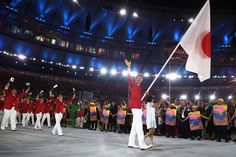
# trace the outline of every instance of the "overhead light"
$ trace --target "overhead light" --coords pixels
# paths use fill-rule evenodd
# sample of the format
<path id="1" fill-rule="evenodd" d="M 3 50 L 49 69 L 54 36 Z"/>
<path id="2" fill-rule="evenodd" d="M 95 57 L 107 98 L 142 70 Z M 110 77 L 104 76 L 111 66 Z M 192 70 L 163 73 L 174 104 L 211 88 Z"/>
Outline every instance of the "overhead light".
<path id="1" fill-rule="evenodd" d="M 90 67 L 89 71 L 92 72 L 94 71 L 94 68 Z"/>
<path id="2" fill-rule="evenodd" d="M 187 99 L 187 95 L 185 94 L 184 94 L 180 96 L 181 101 L 182 100 L 186 100 Z"/>
<path id="3" fill-rule="evenodd" d="M 138 13 L 137 12 L 133 12 L 133 17 L 137 18 L 138 17 Z"/>
<path id="4" fill-rule="evenodd" d="M 144 77 L 149 77 L 149 73 L 147 71 L 145 74 L 144 72 Z"/>
<path id="5" fill-rule="evenodd" d="M 228 96 L 228 100 L 230 100 L 234 97 L 231 95 L 230 95 Z"/>
<path id="6" fill-rule="evenodd" d="M 85 69 L 85 67 L 81 66 L 78 68 L 81 70 Z"/>
<path id="7" fill-rule="evenodd" d="M 175 73 L 170 73 L 166 75 L 166 78 L 170 80 L 175 80 L 182 77 L 180 76 L 182 75 L 179 75 Z"/>
<path id="8" fill-rule="evenodd" d="M 22 54 L 19 54 L 18 57 L 20 60 L 25 60 L 26 58 L 26 56 Z"/>
<path id="9" fill-rule="evenodd" d="M 111 71 L 111 75 L 116 75 L 117 73 L 116 69 L 112 69 Z"/>
<path id="10" fill-rule="evenodd" d="M 76 69 L 78 67 L 76 65 L 72 65 L 72 69 Z"/>
<path id="11" fill-rule="evenodd" d="M 131 74 L 131 76 L 135 77 L 139 74 L 135 71 L 132 71 Z"/>
<path id="12" fill-rule="evenodd" d="M 73 2 L 78 4 L 78 0 L 72 0 Z"/>
<path id="13" fill-rule="evenodd" d="M 102 68 L 101 70 L 101 74 L 106 74 L 107 73 L 107 69 L 106 68 Z"/>
<path id="14" fill-rule="evenodd" d="M 122 75 L 125 76 L 129 75 L 128 74 L 128 73 L 125 69 L 123 72 L 122 70 Z"/>
<path id="15" fill-rule="evenodd" d="M 214 100 L 216 98 L 214 94 L 213 94 L 209 96 L 210 100 Z"/>
<path id="16" fill-rule="evenodd" d="M 168 97 L 168 95 L 164 94 L 162 94 L 161 98 L 162 96 L 162 99 L 166 100 Z"/>
<path id="17" fill-rule="evenodd" d="M 193 18 L 189 18 L 188 21 L 190 23 L 194 22 L 193 21 Z"/>
<path id="18" fill-rule="evenodd" d="M 195 100 L 199 100 L 200 99 L 200 95 L 198 94 L 199 95 L 195 95 Z"/>
<path id="19" fill-rule="evenodd" d="M 119 11 L 119 12 L 121 16 L 127 15 L 126 14 L 126 8 L 125 10 L 124 8 Z"/>

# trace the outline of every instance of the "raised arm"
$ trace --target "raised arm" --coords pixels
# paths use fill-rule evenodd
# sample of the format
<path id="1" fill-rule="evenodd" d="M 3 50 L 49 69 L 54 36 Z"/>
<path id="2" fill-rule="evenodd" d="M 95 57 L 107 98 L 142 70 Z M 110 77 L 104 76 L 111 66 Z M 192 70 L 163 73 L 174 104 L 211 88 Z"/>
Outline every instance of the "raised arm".
<path id="1" fill-rule="evenodd" d="M 52 103 L 54 103 L 56 99 L 54 98 L 54 94 L 53 96 L 51 89 L 49 92 L 49 98 Z"/>
<path id="2" fill-rule="evenodd" d="M 129 83 L 132 87 L 135 83 L 134 81 L 131 77 L 131 61 L 128 61 L 126 58 L 125 61 L 124 61 L 127 67 L 127 70 Z"/>

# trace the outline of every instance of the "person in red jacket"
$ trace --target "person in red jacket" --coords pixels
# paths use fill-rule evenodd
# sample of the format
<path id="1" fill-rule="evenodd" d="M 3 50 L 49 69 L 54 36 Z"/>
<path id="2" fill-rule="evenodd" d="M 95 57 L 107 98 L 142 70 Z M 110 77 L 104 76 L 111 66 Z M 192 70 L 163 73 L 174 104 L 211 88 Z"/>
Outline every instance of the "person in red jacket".
<path id="1" fill-rule="evenodd" d="M 84 119 L 85 113 L 85 109 L 84 105 L 81 104 L 81 105 L 77 112 L 77 122 L 78 128 L 83 128 Z"/>
<path id="2" fill-rule="evenodd" d="M 0 121 L 1 123 L 4 113 L 4 96 L 2 92 L 0 95 Z"/>
<path id="3" fill-rule="evenodd" d="M 29 91 L 29 87 L 25 92 L 26 93 L 17 94 L 17 93 L 16 89 L 11 89 L 13 90 L 9 91 L 10 81 L 5 85 L 4 90 L 5 99 L 4 108 L 4 115 L 1 124 L 1 130 L 5 130 L 6 125 L 10 117 L 11 125 L 11 130 L 14 131 L 16 130 L 16 111 L 18 110 L 18 106 L 20 99 L 24 97 L 25 96 L 27 96 L 27 92 Z"/>
<path id="4" fill-rule="evenodd" d="M 52 131 L 52 134 L 55 135 L 56 135 L 56 132 L 59 136 L 63 136 L 63 134 L 60 122 L 61 122 L 62 116 L 63 116 L 64 106 L 72 102 L 75 97 L 75 93 L 72 98 L 73 99 L 66 100 L 68 101 L 63 100 L 63 96 L 61 95 L 58 96 L 57 99 L 52 98 L 54 97 L 52 93 L 52 91 L 50 91 L 49 94 L 51 101 L 56 105 L 55 108 L 55 115 L 56 123 Z"/>
<path id="5" fill-rule="evenodd" d="M 140 75 L 136 76 L 135 80 L 132 79 L 130 74 L 131 62 L 126 59 L 125 62 L 125 63 L 128 68 L 128 75 L 130 94 L 129 102 L 128 106 L 131 110 L 133 115 L 133 119 L 132 126 L 129 138 L 128 147 L 131 148 L 140 148 L 138 149 L 144 150 L 148 149 L 152 147 L 151 145 L 147 145 L 144 140 L 144 135 L 142 121 L 142 104 L 141 100 L 142 96 L 142 92 L 140 87 L 141 81 L 142 83 L 143 77 Z M 139 146 L 135 144 L 135 141 L 137 135 L 137 137 Z"/>
<path id="6" fill-rule="evenodd" d="M 27 124 L 28 126 L 27 119 L 29 112 L 30 103 L 30 99 L 28 96 L 27 99 L 26 97 L 22 103 L 21 102 L 22 108 L 22 125 L 24 128 Z"/>
<path id="7" fill-rule="evenodd" d="M 51 127 L 50 118 L 50 113 L 52 106 L 51 108 L 52 104 L 51 100 L 47 99 L 46 98 L 46 103 L 44 103 L 43 110 L 43 118 L 42 116 L 41 126 L 43 127 L 44 122 L 47 118 L 47 123 L 48 127 Z"/>
<path id="8" fill-rule="evenodd" d="M 35 107 L 36 120 L 34 128 L 36 130 L 40 129 L 38 130 L 42 130 L 40 120 L 41 122 L 43 108 L 44 104 L 44 99 L 42 98 L 39 99 L 39 94 L 36 98 Z"/>
<path id="9" fill-rule="evenodd" d="M 26 119 L 27 122 L 26 122 L 28 125 L 31 117 L 31 125 L 34 126 L 35 124 L 34 116 L 35 112 L 35 106 L 33 102 L 33 100 L 29 100 L 30 102 L 29 106 L 28 110 L 29 108 L 29 113 L 27 117 L 27 121 Z"/>

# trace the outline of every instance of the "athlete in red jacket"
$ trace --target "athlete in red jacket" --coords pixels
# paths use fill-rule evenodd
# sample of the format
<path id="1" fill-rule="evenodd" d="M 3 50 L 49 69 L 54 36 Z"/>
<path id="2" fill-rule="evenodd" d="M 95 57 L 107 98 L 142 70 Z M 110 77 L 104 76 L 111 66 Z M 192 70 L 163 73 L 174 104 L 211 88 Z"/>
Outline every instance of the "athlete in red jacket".
<path id="1" fill-rule="evenodd" d="M 22 125 L 24 128 L 27 124 L 28 126 L 27 120 L 29 112 L 30 102 L 30 98 L 28 97 L 24 99 L 25 100 L 21 103 L 22 109 Z"/>
<path id="2" fill-rule="evenodd" d="M 42 116 L 41 126 L 43 127 L 44 122 L 47 118 L 47 123 L 48 127 L 51 127 L 50 116 L 50 112 L 52 108 L 52 101 L 49 99 L 48 98 L 44 104 L 43 109 L 43 118 Z"/>
<path id="3" fill-rule="evenodd" d="M 41 127 L 41 123 L 40 123 L 41 121 L 43 109 L 44 104 L 44 100 L 43 98 L 39 98 L 39 95 L 38 95 L 35 102 L 35 108 L 36 120 L 34 128 L 36 130 L 40 129 L 39 130 L 43 129 Z"/>
<path id="4" fill-rule="evenodd" d="M 11 129 L 12 131 L 16 130 L 16 112 L 17 112 L 20 99 L 26 96 L 27 96 L 27 92 L 29 91 L 29 87 L 24 93 L 18 94 L 16 90 L 16 89 L 9 91 L 10 81 L 5 85 L 4 90 L 5 99 L 4 108 L 4 114 L 1 125 L 1 130 L 5 130 L 6 125 L 10 117 L 11 123 Z"/>
<path id="5" fill-rule="evenodd" d="M 128 106 L 131 110 L 133 115 L 133 119 L 132 126 L 129 138 L 128 147 L 133 148 L 138 148 L 142 150 L 148 149 L 152 147 L 151 146 L 146 144 L 145 145 L 144 136 L 142 121 L 142 104 L 141 102 L 142 94 L 141 90 L 140 85 L 143 79 L 144 78 L 140 75 L 136 76 L 135 80 L 132 80 L 130 73 L 131 63 L 131 61 L 125 60 L 125 64 L 127 65 L 128 69 L 128 78 L 129 82 L 130 94 L 129 102 Z M 136 146 L 135 141 L 137 135 L 139 145 L 137 145 Z"/>
<path id="6" fill-rule="evenodd" d="M 64 108 L 68 103 L 72 102 L 75 97 L 75 93 L 72 98 L 73 99 L 66 100 L 68 101 L 63 100 L 63 96 L 61 95 L 58 96 L 57 99 L 52 98 L 54 97 L 52 93 L 52 91 L 50 91 L 49 94 L 51 101 L 56 105 L 55 110 L 55 115 L 56 123 L 52 131 L 52 134 L 55 135 L 56 135 L 56 132 L 59 136 L 63 136 L 63 134 L 60 122 L 61 122 L 62 116 L 63 116 Z"/>

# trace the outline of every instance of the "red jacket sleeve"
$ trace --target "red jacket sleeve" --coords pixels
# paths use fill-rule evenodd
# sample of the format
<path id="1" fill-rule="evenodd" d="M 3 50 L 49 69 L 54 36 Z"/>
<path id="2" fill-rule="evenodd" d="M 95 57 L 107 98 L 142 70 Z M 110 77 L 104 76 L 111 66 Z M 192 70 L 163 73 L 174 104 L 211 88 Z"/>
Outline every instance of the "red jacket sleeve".
<path id="1" fill-rule="evenodd" d="M 50 96 L 49 99 L 50 99 L 52 104 L 54 104 L 57 99 L 53 98 L 55 97 Z"/>
<path id="2" fill-rule="evenodd" d="M 28 96 L 28 94 L 24 92 L 25 93 L 22 93 L 18 95 L 19 99 L 23 98 Z"/>
<path id="3" fill-rule="evenodd" d="M 4 89 L 4 93 L 6 97 L 10 92 L 8 89 Z"/>
<path id="4" fill-rule="evenodd" d="M 73 98 L 69 98 L 71 99 L 67 99 L 66 101 L 63 102 L 66 104 L 72 103 L 74 99 Z"/>
<path id="5" fill-rule="evenodd" d="M 135 83 L 133 79 L 132 80 L 131 75 L 132 74 L 128 73 L 128 78 L 130 86 L 133 86 Z"/>

